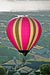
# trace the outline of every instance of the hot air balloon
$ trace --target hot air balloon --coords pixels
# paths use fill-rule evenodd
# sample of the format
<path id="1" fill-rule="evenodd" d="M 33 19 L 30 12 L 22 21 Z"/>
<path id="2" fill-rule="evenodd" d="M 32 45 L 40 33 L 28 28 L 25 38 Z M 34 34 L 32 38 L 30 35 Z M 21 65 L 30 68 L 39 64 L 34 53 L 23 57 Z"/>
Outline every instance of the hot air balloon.
<path id="1" fill-rule="evenodd" d="M 23 53 L 24 56 L 26 56 L 29 51 L 35 46 L 38 41 L 40 37 L 42 32 L 42 28 L 41 25 L 38 20 L 34 18 L 24 17 L 20 17 L 18 18 L 14 18 L 9 21 L 6 31 L 7 33 L 7 35 L 9 39 L 13 45 L 19 52 Z"/>

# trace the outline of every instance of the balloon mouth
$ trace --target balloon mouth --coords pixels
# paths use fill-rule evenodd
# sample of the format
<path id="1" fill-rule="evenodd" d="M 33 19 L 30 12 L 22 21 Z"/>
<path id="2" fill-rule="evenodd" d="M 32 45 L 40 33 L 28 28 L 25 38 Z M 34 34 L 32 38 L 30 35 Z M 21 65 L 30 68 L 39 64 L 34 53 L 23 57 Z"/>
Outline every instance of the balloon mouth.
<path id="1" fill-rule="evenodd" d="M 25 57 L 27 55 L 29 51 L 23 50 L 21 51 L 20 49 L 19 52 L 23 54 Z"/>

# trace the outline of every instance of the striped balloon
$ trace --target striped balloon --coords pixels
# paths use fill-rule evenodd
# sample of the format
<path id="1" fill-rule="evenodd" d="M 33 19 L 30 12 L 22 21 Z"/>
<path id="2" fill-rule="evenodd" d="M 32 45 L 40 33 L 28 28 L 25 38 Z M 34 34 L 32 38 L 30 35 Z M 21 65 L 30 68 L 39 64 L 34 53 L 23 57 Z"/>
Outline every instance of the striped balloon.
<path id="1" fill-rule="evenodd" d="M 39 39 L 41 35 L 42 31 L 41 25 L 40 24 L 36 19 L 32 18 L 25 17 L 22 17 L 18 18 L 13 18 L 13 19 L 9 21 L 7 28 L 7 34 L 9 39 L 17 50 L 23 53 L 23 55 L 25 55 L 35 46 Z"/>

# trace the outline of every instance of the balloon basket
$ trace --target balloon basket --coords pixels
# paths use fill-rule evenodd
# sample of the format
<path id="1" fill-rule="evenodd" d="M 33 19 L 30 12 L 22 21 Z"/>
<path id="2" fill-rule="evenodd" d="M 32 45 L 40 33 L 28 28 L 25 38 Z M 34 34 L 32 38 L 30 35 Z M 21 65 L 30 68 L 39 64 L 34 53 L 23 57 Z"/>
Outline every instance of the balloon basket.
<path id="1" fill-rule="evenodd" d="M 28 51 L 24 50 L 19 50 L 19 52 L 23 54 L 23 56 L 22 63 L 25 64 L 26 60 L 26 55 L 27 55 L 29 51 L 27 50 Z"/>
<path id="2" fill-rule="evenodd" d="M 22 63 L 23 61 L 23 65 L 26 61 L 26 56 L 23 56 Z"/>

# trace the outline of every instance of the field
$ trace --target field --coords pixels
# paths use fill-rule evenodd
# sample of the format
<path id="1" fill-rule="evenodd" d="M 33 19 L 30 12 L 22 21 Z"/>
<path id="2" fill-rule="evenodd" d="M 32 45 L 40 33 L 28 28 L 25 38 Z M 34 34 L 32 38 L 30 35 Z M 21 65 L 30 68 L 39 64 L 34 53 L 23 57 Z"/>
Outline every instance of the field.
<path id="1" fill-rule="evenodd" d="M 6 33 L 6 29 L 8 22 L 11 18 L 18 17 L 20 15 L 25 15 L 29 17 L 33 17 L 38 19 L 41 23 L 42 27 L 42 35 L 39 41 L 34 48 L 30 51 L 26 57 L 26 62 L 28 62 L 24 65 L 27 66 L 33 69 L 38 69 L 40 65 L 48 63 L 50 64 L 50 11 L 41 11 L 37 12 L 0 12 L 0 65 L 6 63 L 10 64 L 9 61 L 11 61 L 12 64 L 12 61 L 11 60 L 14 60 L 14 56 L 16 59 L 17 60 L 20 62 L 22 62 L 23 55 L 18 52 L 10 42 L 8 38 Z M 35 64 L 37 65 L 34 65 Z"/>

